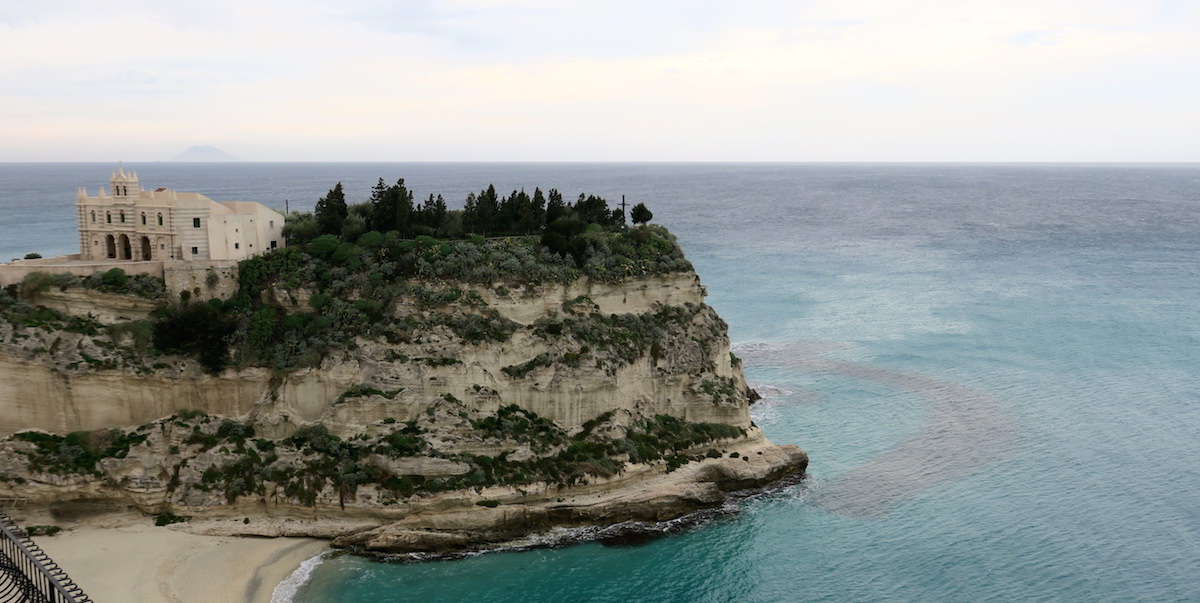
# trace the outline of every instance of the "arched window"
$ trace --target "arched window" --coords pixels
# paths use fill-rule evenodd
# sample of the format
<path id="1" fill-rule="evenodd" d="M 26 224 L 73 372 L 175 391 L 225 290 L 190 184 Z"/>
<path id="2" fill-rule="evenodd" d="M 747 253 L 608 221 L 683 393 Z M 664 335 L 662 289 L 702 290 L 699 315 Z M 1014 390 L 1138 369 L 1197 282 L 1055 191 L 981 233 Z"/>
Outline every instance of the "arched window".
<path id="1" fill-rule="evenodd" d="M 111 212 L 106 212 L 106 223 L 112 224 L 112 219 Z"/>
<path id="2" fill-rule="evenodd" d="M 143 212 L 141 215 L 141 224 L 146 226 L 147 222 L 147 218 L 145 213 Z"/>
<path id="3" fill-rule="evenodd" d="M 96 222 L 96 213 L 97 212 L 93 211 L 91 213 L 91 222 L 94 223 Z"/>
<path id="4" fill-rule="evenodd" d="M 120 213 L 120 221 L 121 223 L 125 223 L 125 214 L 122 210 Z"/>
<path id="5" fill-rule="evenodd" d="M 163 226 L 163 217 L 162 213 L 158 213 L 157 218 L 158 226 Z"/>

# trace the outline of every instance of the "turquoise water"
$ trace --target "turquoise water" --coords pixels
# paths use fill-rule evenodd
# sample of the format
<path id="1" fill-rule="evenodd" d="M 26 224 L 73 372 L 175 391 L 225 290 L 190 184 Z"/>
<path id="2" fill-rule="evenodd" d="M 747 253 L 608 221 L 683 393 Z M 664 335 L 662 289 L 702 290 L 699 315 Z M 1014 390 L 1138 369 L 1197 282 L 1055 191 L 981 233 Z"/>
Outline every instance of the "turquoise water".
<path id="1" fill-rule="evenodd" d="M 286 195 L 293 208 L 309 206 L 339 178 L 363 198 L 374 179 L 405 177 L 421 196 L 440 191 L 452 203 L 494 181 L 499 190 L 556 186 L 568 196 L 586 192 L 644 202 L 677 234 L 710 291 L 709 301 L 725 319 L 750 380 L 766 397 L 754 408 L 755 419 L 775 442 L 800 444 L 811 455 L 810 478 L 800 485 L 743 504 L 740 513 L 641 546 L 613 547 L 591 544 L 415 564 L 381 563 L 345 556 L 320 562 L 295 601 L 964 601 L 989 600 L 1200 601 L 1200 208 L 1200 166 L 694 165 L 246 164 L 236 166 L 136 165 L 145 184 L 271 203 Z M 0 224 L 0 258 L 30 251 L 71 251 L 73 187 L 102 185 L 111 165 L 0 166 L 0 207 L 20 219 Z"/>

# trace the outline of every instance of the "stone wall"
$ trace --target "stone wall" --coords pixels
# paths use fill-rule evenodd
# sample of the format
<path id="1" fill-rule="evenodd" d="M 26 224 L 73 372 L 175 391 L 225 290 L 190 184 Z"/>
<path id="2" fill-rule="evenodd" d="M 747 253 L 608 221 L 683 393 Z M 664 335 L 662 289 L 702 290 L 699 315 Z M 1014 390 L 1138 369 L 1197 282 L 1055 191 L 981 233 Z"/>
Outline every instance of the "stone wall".
<path id="1" fill-rule="evenodd" d="M 164 263 L 160 261 L 146 261 L 140 262 L 128 261 L 84 262 L 78 261 L 78 254 L 31 260 L 20 260 L 7 264 L 0 264 L 0 287 L 19 283 L 31 272 L 43 272 L 53 274 L 72 274 L 82 277 L 86 277 L 96 273 L 106 272 L 113 268 L 120 268 L 130 275 L 142 274 L 160 278 L 164 278 Z"/>
<path id="2" fill-rule="evenodd" d="M 167 262 L 164 271 L 164 281 L 170 299 L 177 299 L 183 291 L 189 291 L 192 300 L 226 299 L 234 295 L 238 289 L 237 270 L 238 262 L 234 260 L 214 260 L 201 262 Z"/>

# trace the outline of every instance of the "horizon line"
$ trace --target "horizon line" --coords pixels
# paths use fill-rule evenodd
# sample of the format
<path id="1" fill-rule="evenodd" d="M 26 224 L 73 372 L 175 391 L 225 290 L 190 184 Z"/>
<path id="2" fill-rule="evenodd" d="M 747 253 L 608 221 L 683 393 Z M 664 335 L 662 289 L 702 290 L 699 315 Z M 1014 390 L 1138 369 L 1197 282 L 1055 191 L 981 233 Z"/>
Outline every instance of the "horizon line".
<path id="1" fill-rule="evenodd" d="M 1075 166 L 1098 165 L 1200 165 L 1200 160 L 1182 161 L 1128 161 L 1046 160 L 943 161 L 939 160 L 919 161 L 868 160 L 858 161 L 722 160 L 572 160 L 568 161 L 510 160 L 278 160 L 194 161 L 165 161 L 161 160 L 133 161 L 120 160 L 114 163 L 201 165 L 284 164 L 483 164 L 506 165 L 542 164 L 579 165 L 585 164 L 708 165 L 1066 165 Z M 0 165 L 72 164 L 101 164 L 108 165 L 115 162 L 96 160 L 73 160 L 69 161 L 0 161 Z"/>

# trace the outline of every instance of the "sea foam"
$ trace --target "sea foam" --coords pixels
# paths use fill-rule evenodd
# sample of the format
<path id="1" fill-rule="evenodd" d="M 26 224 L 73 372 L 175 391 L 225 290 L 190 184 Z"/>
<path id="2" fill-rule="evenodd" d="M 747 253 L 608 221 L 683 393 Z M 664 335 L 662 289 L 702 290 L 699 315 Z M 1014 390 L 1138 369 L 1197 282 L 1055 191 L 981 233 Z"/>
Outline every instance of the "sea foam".
<path id="1" fill-rule="evenodd" d="M 290 575 L 276 586 L 272 594 L 271 603 L 292 603 L 297 593 L 308 583 L 317 567 L 323 562 L 325 553 L 321 553 L 305 561 Z"/>

